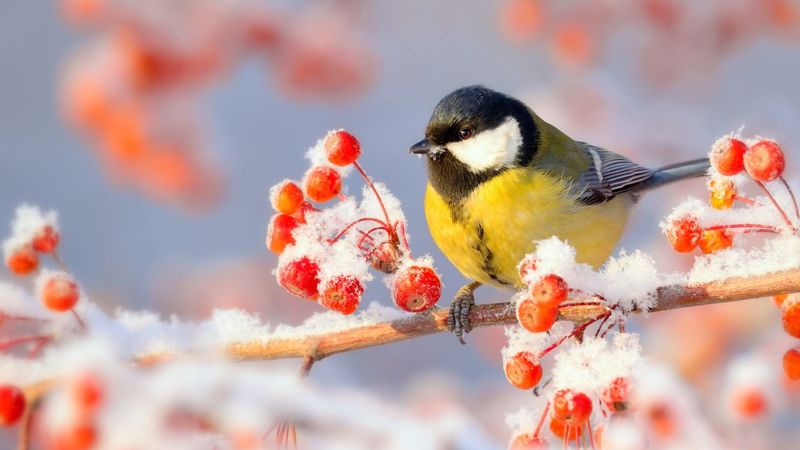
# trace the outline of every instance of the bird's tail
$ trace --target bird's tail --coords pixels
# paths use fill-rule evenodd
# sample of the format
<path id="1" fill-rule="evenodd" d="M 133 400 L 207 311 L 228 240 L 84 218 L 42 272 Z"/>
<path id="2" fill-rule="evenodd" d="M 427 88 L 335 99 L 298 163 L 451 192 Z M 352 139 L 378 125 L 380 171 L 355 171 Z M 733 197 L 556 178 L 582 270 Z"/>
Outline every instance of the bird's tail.
<path id="1" fill-rule="evenodd" d="M 636 191 L 645 191 L 657 188 L 666 184 L 685 179 L 704 176 L 707 172 L 710 166 L 708 158 L 704 158 L 666 166 L 654 171 L 651 175 Z"/>

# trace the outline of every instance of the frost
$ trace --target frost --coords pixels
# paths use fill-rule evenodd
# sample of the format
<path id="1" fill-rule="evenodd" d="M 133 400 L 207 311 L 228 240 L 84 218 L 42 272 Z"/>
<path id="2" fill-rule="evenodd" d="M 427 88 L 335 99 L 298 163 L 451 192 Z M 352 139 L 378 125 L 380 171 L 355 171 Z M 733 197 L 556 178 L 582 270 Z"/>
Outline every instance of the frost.
<path id="1" fill-rule="evenodd" d="M 15 210 L 15 216 L 11 222 L 11 231 L 10 235 L 3 243 L 3 249 L 6 260 L 14 251 L 20 248 L 31 244 L 34 239 L 44 228 L 48 226 L 52 227 L 54 231 L 58 232 L 58 215 L 56 211 L 51 210 L 43 212 L 39 207 L 27 204 L 22 204 Z"/>
<path id="2" fill-rule="evenodd" d="M 507 344 L 501 351 L 503 362 L 520 352 L 526 351 L 532 353 L 535 357 L 548 346 L 557 341 L 561 338 L 568 335 L 572 330 L 571 324 L 561 322 L 557 322 L 547 333 L 531 333 L 517 325 L 507 327 L 503 328 L 507 339 Z"/>
<path id="3" fill-rule="evenodd" d="M 505 419 L 506 426 L 511 430 L 512 436 L 523 433 L 532 433 L 535 429 L 542 412 L 541 410 L 534 410 L 527 407 L 523 407 L 515 413 L 506 414 Z"/>
<path id="4" fill-rule="evenodd" d="M 592 393 L 599 395 L 617 378 L 629 378 L 633 376 L 642 368 L 643 360 L 638 334 L 619 333 L 613 335 L 610 340 L 585 337 L 582 343 L 572 342 L 555 356 L 555 365 L 552 372 L 553 376 L 553 384 L 555 389 L 570 389 L 577 392 Z"/>

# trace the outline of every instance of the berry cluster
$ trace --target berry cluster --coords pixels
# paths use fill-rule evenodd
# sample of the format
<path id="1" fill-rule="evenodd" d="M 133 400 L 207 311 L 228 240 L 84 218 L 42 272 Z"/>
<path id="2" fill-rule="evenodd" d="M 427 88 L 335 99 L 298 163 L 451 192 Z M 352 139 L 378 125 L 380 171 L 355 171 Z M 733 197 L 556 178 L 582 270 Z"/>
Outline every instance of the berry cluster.
<path id="1" fill-rule="evenodd" d="M 312 164 L 300 182 L 285 180 L 270 188 L 270 201 L 276 213 L 269 222 L 266 240 L 267 249 L 281 256 L 275 274 L 280 285 L 294 296 L 317 301 L 325 308 L 351 315 L 359 306 L 367 283 L 371 278 L 369 266 L 392 276 L 389 284 L 395 304 L 404 311 L 419 312 L 432 308 L 441 296 L 441 283 L 428 258 L 412 259 L 407 237 L 405 221 L 397 201 L 383 185 L 372 181 L 358 161 L 362 151 L 359 141 L 349 131 L 337 130 L 327 134 L 308 154 Z M 343 177 L 353 167 L 365 180 L 364 199 L 358 206 L 354 199 L 343 194 Z M 318 209 L 311 203 L 322 204 L 338 198 L 338 203 L 328 209 Z"/>
<path id="2" fill-rule="evenodd" d="M 220 197 L 224 177 L 210 153 L 201 115 L 204 98 L 213 85 L 229 77 L 238 64 L 254 57 L 269 65 L 271 78 L 279 89 L 288 95 L 318 98 L 336 98 L 357 93 L 369 83 L 374 65 L 372 56 L 365 43 L 354 33 L 353 16 L 359 13 L 357 5 L 299 7 L 285 12 L 271 9 L 258 0 L 223 2 L 215 0 L 145 0 L 134 2 L 118 0 L 59 0 L 64 19 L 74 27 L 95 32 L 94 41 L 72 53 L 60 81 L 62 108 L 69 123 L 91 140 L 104 167 L 116 183 L 132 187 L 155 199 L 190 207 L 207 207 Z"/>

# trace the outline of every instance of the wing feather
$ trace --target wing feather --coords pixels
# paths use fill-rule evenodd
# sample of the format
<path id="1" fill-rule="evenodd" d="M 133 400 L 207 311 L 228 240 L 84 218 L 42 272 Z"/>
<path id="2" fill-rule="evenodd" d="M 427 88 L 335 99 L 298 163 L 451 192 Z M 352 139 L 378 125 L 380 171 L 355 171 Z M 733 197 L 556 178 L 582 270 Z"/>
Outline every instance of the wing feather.
<path id="1" fill-rule="evenodd" d="M 578 200 L 586 204 L 596 204 L 608 201 L 620 194 L 634 190 L 653 175 L 653 171 L 643 167 L 616 153 L 581 142 L 582 147 L 586 151 L 591 163 L 587 171 L 582 174 L 573 186 L 578 196 Z"/>

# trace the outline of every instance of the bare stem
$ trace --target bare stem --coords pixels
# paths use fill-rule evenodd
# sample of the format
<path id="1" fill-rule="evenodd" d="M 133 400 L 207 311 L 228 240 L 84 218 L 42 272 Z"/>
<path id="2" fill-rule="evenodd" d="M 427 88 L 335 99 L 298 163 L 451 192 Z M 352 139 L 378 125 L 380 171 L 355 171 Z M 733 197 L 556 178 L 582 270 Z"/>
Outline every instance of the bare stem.
<path id="1" fill-rule="evenodd" d="M 777 201 L 772 194 L 762 182 L 755 180 L 754 181 L 766 194 L 775 208 L 776 208 L 784 220 L 787 226 L 793 230 L 797 231 L 785 211 L 780 205 Z"/>
<path id="2" fill-rule="evenodd" d="M 796 217 L 800 220 L 800 209 L 798 206 L 798 201 L 786 179 L 781 175 L 780 179 L 790 196 L 792 200 L 795 213 Z"/>
<path id="3" fill-rule="evenodd" d="M 359 172 L 373 192 L 380 206 L 385 218 L 386 224 L 390 224 L 391 222 L 388 212 L 379 193 L 374 185 L 373 181 L 371 179 L 357 161 L 353 161 L 353 165 L 356 169 Z"/>

